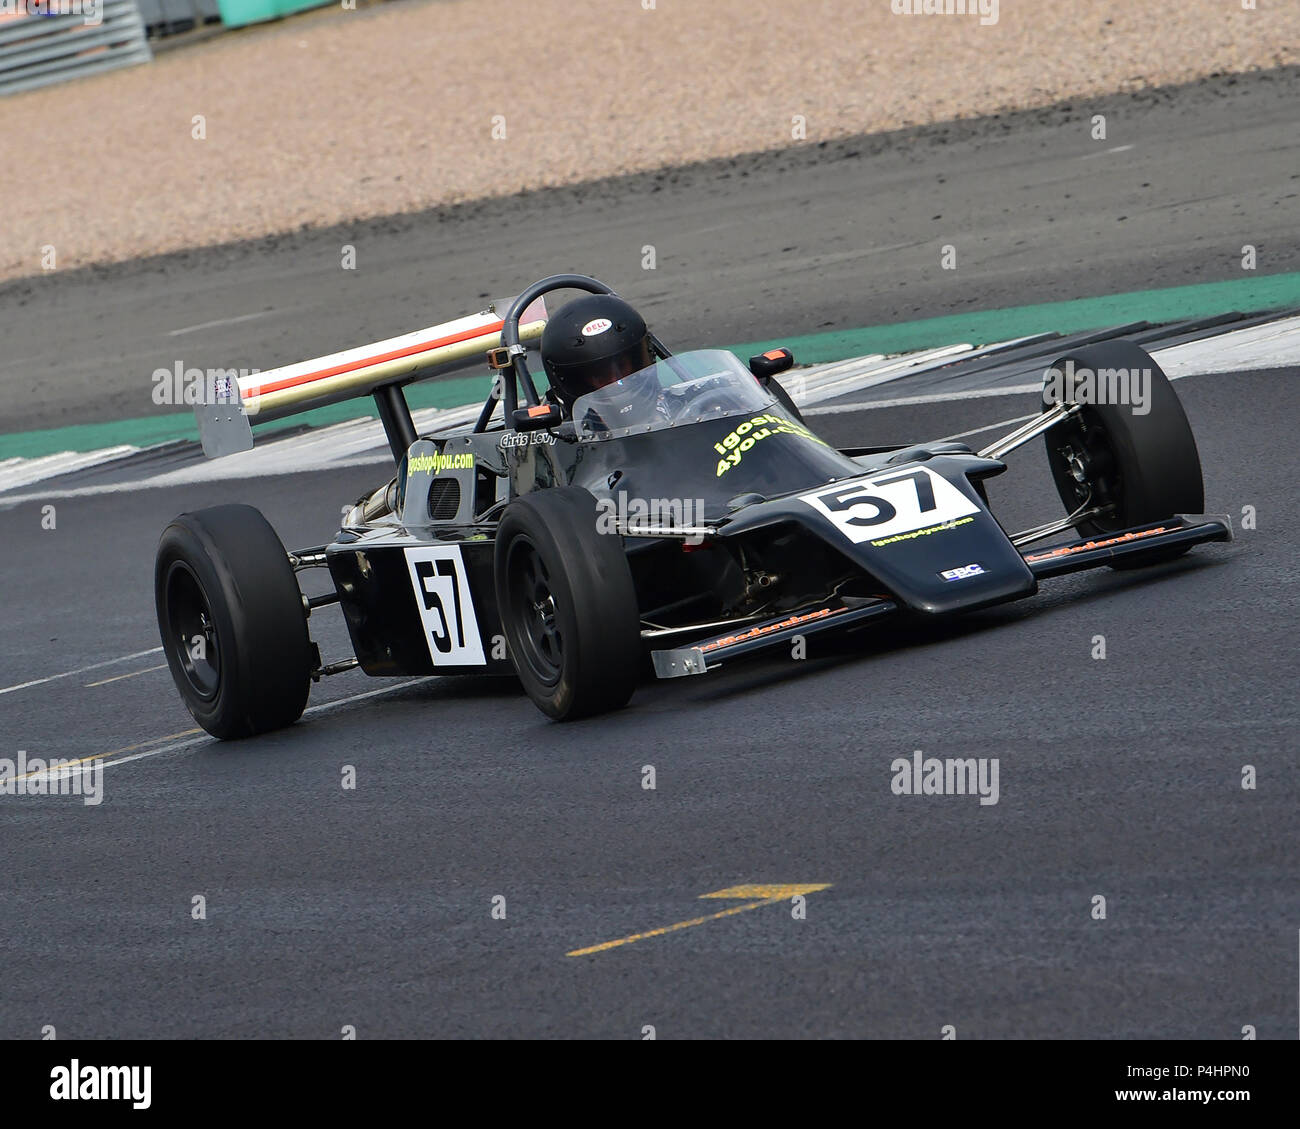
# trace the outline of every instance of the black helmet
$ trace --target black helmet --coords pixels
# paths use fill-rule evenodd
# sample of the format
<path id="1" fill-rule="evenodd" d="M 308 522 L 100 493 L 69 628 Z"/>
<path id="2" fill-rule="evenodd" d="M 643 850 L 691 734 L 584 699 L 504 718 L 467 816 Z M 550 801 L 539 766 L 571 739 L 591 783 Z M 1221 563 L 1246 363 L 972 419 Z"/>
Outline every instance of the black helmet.
<path id="1" fill-rule="evenodd" d="M 541 338 L 541 358 L 551 387 L 560 400 L 569 405 L 578 397 L 614 382 L 650 365 L 653 359 L 645 320 L 627 303 L 614 295 L 592 294 L 571 301 L 549 319 Z"/>

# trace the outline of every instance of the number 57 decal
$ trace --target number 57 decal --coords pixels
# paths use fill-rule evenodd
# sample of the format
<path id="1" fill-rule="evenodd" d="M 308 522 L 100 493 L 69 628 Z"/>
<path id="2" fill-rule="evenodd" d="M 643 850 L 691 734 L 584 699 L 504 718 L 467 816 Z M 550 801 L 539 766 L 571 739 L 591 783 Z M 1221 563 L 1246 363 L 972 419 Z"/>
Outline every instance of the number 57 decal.
<path id="1" fill-rule="evenodd" d="M 877 540 L 948 522 L 979 512 L 979 506 L 939 474 L 925 467 L 915 467 L 902 471 L 891 471 L 801 495 L 801 500 L 828 518 L 847 539 L 855 543 Z"/>
<path id="2" fill-rule="evenodd" d="M 433 666 L 460 666 L 485 665 L 485 659 L 465 569 L 459 548 L 455 546 L 430 546 L 406 549 L 405 554 Z"/>

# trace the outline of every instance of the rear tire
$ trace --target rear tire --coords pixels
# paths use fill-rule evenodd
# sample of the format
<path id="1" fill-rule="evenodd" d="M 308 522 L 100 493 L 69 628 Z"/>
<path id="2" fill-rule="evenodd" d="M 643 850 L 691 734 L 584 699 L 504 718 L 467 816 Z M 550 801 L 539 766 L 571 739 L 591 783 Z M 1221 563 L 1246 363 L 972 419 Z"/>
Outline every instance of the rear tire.
<path id="1" fill-rule="evenodd" d="M 163 647 L 174 681 L 191 715 L 209 734 L 222 739 L 242 738 L 288 726 L 300 717 L 306 705 L 314 661 L 301 592 L 280 539 L 260 512 L 245 505 L 225 505 L 180 515 L 164 530 L 155 561 L 155 602 Z"/>
<path id="2" fill-rule="evenodd" d="M 1158 523 L 1180 514 L 1197 514 L 1204 510 L 1203 478 L 1196 442 L 1184 410 L 1169 380 L 1147 351 L 1129 341 L 1117 340 L 1090 345 L 1058 359 L 1051 368 L 1062 371 L 1069 360 L 1077 370 L 1123 369 L 1150 372 L 1149 411 L 1138 416 L 1130 404 L 1083 404 L 1080 413 L 1044 433 L 1051 474 L 1068 514 L 1086 502 L 1113 506 L 1109 513 L 1077 525 L 1083 536 L 1100 537 L 1133 527 Z M 1133 555 L 1111 565 L 1115 569 L 1142 567 L 1172 559 L 1187 551 L 1187 546 Z"/>
<path id="3" fill-rule="evenodd" d="M 519 497 L 505 511 L 496 536 L 495 559 L 496 592 L 502 625 L 518 676 L 530 698 L 549 717 L 563 722 L 624 707 L 636 688 L 641 660 L 640 620 L 635 588 L 620 536 L 597 532 L 595 498 L 581 488 L 551 488 Z"/>

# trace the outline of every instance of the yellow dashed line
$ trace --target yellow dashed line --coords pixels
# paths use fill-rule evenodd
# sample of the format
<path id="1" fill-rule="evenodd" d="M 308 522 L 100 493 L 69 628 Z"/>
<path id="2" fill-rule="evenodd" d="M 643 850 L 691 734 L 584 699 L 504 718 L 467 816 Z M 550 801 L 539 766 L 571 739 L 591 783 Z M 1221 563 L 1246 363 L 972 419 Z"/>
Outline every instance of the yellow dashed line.
<path id="1" fill-rule="evenodd" d="M 732 907 L 718 912 L 588 947 L 568 952 L 567 956 L 576 957 L 605 951 L 641 940 L 660 936 L 722 918 L 735 915 L 764 906 L 787 900 L 793 896 L 830 888 L 830 884 L 786 885 L 739 885 L 699 896 L 714 899 L 758 898 L 743 905 Z"/>
<path id="2" fill-rule="evenodd" d="M 111 683 L 116 681 L 134 677 L 141 674 L 162 670 L 167 668 L 167 664 L 160 665 L 129 673 L 116 676 L 90 683 L 85 685 L 86 688 L 96 687 Z"/>
<path id="3" fill-rule="evenodd" d="M 722 890 L 700 895 L 701 899 L 748 899 L 752 898 L 773 899 L 783 899 L 826 889 L 830 884 L 750 885 L 732 886 Z"/>
<path id="4" fill-rule="evenodd" d="M 61 770 L 69 767 L 142 749 L 157 744 L 179 738 L 195 735 L 203 731 L 199 728 L 192 728 L 185 731 L 150 739 L 128 746 L 110 751 L 64 761 L 60 765 Z M 27 773 L 14 779 L 28 779 L 32 777 L 45 774 L 49 769 L 44 769 Z"/>

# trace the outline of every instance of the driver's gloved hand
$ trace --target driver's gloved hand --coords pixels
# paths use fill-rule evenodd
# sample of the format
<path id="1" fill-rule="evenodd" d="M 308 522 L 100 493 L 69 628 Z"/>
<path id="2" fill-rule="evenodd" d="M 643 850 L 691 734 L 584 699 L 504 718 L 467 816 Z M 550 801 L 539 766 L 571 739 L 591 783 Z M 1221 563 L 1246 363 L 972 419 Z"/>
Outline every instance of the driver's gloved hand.
<path id="1" fill-rule="evenodd" d="M 542 397 L 542 402 L 551 406 L 558 407 L 561 411 L 563 418 L 567 420 L 571 418 L 571 407 L 558 397 L 551 388 L 547 388 Z"/>

